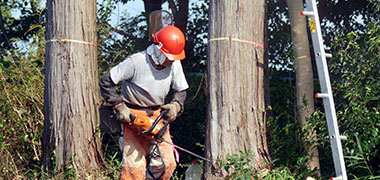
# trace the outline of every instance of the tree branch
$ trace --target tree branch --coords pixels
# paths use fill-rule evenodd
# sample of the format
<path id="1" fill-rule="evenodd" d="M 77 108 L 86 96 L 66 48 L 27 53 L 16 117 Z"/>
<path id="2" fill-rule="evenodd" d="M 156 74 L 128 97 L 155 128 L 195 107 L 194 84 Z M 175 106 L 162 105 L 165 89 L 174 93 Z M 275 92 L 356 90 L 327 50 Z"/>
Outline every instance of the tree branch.
<path id="1" fill-rule="evenodd" d="M 5 41 L 8 47 L 11 48 L 10 42 L 6 34 L 5 28 L 4 27 L 2 13 L 0 8 L 0 22 L 1 30 L 2 30 Z"/>
<path id="2" fill-rule="evenodd" d="M 174 2 L 174 0 L 168 0 L 169 6 L 172 11 L 174 16 L 176 15 L 178 11 Z"/>

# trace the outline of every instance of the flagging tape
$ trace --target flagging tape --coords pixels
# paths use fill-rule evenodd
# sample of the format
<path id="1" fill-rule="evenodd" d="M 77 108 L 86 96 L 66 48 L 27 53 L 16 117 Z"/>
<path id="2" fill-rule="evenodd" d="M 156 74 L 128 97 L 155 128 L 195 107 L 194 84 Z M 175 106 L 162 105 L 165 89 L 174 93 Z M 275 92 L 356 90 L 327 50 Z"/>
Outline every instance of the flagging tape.
<path id="1" fill-rule="evenodd" d="M 310 58 L 312 56 L 308 55 L 306 56 L 300 56 L 295 58 L 295 60 L 299 60 L 305 58 Z"/>
<path id="2" fill-rule="evenodd" d="M 251 41 L 238 39 L 236 38 L 222 37 L 218 37 L 220 38 L 213 38 L 209 39 L 209 42 L 216 41 L 226 40 L 230 40 L 238 42 L 246 43 L 251 44 L 258 46 L 262 48 L 267 48 L 267 47 L 259 43 Z"/>
<path id="3" fill-rule="evenodd" d="M 45 41 L 48 43 L 49 42 L 62 42 L 66 43 L 64 42 L 79 43 L 84 44 L 96 47 L 98 46 L 94 43 L 83 41 L 78 40 L 66 39 L 52 39 L 50 40 Z"/>

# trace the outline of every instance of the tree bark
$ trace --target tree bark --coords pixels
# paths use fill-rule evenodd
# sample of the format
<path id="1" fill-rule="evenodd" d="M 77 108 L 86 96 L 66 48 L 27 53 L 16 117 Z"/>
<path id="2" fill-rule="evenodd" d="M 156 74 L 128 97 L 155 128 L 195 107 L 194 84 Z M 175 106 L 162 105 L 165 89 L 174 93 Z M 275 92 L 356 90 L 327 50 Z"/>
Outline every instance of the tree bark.
<path id="1" fill-rule="evenodd" d="M 270 161 L 268 151 L 266 133 L 266 99 L 265 82 L 266 56 L 265 41 L 266 22 L 265 18 L 266 8 L 265 0 L 258 0 L 254 1 L 246 0 L 235 1 L 223 0 L 210 0 L 209 42 L 207 71 L 208 75 L 208 93 L 207 120 L 205 152 L 207 158 L 211 159 L 213 163 L 206 162 L 204 178 L 209 179 L 220 179 L 227 174 L 219 166 L 220 161 L 224 159 L 227 154 L 239 154 L 239 151 L 247 152 L 251 151 L 254 156 L 252 161 L 251 167 L 256 170 L 260 170 Z"/>
<path id="2" fill-rule="evenodd" d="M 98 111 L 99 99 L 98 75 L 97 62 L 97 48 L 95 44 L 91 44 L 97 42 L 96 20 L 97 15 L 96 6 L 96 1 L 92 0 L 48 0 L 47 3 L 46 65 L 45 79 L 45 114 L 43 144 L 43 158 L 45 168 L 51 168 L 51 164 L 55 161 L 57 172 L 63 172 L 70 166 L 74 167 L 76 171 L 79 175 L 87 174 L 91 170 L 96 170 L 102 166 L 103 162 L 103 155 L 101 149 L 101 141 L 96 129 L 99 117 Z"/>
<path id="3" fill-rule="evenodd" d="M 307 24 L 305 17 L 301 16 L 300 12 L 304 10 L 304 5 L 302 0 L 287 0 L 291 25 L 291 31 L 295 60 L 296 82 L 297 115 L 297 117 L 303 127 L 307 124 L 307 118 L 311 116 L 314 111 L 314 94 L 313 73 L 311 60 L 310 56 L 308 35 L 306 26 Z M 316 134 L 315 130 L 308 128 L 308 136 L 305 140 L 312 142 L 311 146 L 306 149 L 310 159 L 307 166 L 311 169 L 320 169 L 319 156 L 316 140 Z"/>

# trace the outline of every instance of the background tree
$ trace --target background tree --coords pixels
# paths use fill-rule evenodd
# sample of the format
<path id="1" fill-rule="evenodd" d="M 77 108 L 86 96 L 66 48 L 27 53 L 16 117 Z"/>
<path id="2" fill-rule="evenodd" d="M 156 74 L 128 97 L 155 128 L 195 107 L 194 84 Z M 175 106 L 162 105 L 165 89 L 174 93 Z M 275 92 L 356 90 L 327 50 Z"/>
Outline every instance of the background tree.
<path id="1" fill-rule="evenodd" d="M 227 175 L 222 172 L 219 163 L 222 160 L 229 154 L 238 154 L 240 150 L 245 153 L 250 151 L 253 154 L 251 167 L 255 170 L 259 170 L 265 167 L 269 161 L 266 134 L 266 105 L 265 96 L 267 95 L 264 86 L 269 81 L 265 81 L 264 70 L 267 65 L 265 62 L 265 18 L 266 6 L 265 1 L 245 1 L 210 0 L 209 43 L 207 71 L 208 77 L 208 100 L 206 136 L 206 156 L 213 161 L 213 164 L 206 162 L 205 173 L 205 179 L 213 179 Z"/>
<path id="2" fill-rule="evenodd" d="M 303 128 L 307 131 L 305 140 L 306 139 L 309 143 L 304 142 L 307 153 L 309 157 L 308 165 L 311 170 L 315 169 L 320 170 L 319 155 L 318 150 L 316 142 L 316 131 L 308 126 L 307 127 L 307 122 L 311 115 L 314 111 L 314 93 L 313 70 L 310 56 L 308 35 L 306 26 L 307 24 L 305 16 L 301 16 L 300 12 L 304 10 L 304 4 L 302 0 L 287 0 L 288 9 L 291 26 L 292 44 L 294 55 L 294 61 L 296 77 L 296 88 L 297 110 L 297 117 L 301 124 Z"/>
<path id="3" fill-rule="evenodd" d="M 2 58 L 6 55 L 5 51 L 14 48 L 21 48 L 16 45 L 12 43 L 12 39 L 18 39 L 26 41 L 32 38 L 33 34 L 37 34 L 38 32 L 37 24 L 42 24 L 45 10 L 41 9 L 41 5 L 39 0 L 29 1 L 28 2 L 12 0 L 8 0 L 6 1 L 1 1 L 0 4 L 0 58 Z M 14 17 L 12 13 L 19 12 L 18 17 Z"/>
<path id="4" fill-rule="evenodd" d="M 186 36 L 187 30 L 188 19 L 189 7 L 189 0 L 187 0 L 177 1 L 177 5 L 174 0 L 168 0 L 169 6 L 174 18 L 175 25 L 182 30 L 185 34 Z"/>
<path id="5" fill-rule="evenodd" d="M 54 161 L 58 172 L 66 171 L 73 168 L 81 176 L 91 173 L 90 170 L 96 170 L 102 167 L 102 154 L 100 140 L 96 130 L 98 119 L 99 92 L 98 83 L 98 74 L 96 56 L 96 23 L 96 2 L 91 0 L 81 1 L 72 0 L 68 1 L 55 1 L 49 0 L 47 3 L 47 37 L 46 51 L 45 96 L 45 113 L 43 147 L 43 158 L 45 166 L 51 168 Z M 64 39 L 69 39 L 66 41 L 61 41 Z"/>
<path id="6" fill-rule="evenodd" d="M 42 153 L 41 142 L 43 123 L 43 92 L 44 68 L 45 45 L 44 38 L 44 24 L 43 13 L 44 5 L 37 2 L 26 2 L 22 3 L 13 1 L 0 1 L 0 8 L 2 11 L 4 28 L 9 39 L 10 46 L 6 45 L 4 39 L 0 39 L 0 144 L 0 179 L 13 179 L 32 176 L 34 172 L 38 171 Z M 11 14 L 18 10 L 22 10 L 26 13 L 21 15 L 17 18 Z M 35 20 L 24 22 L 24 18 L 28 19 L 33 15 Z M 21 31 L 24 33 L 16 33 L 20 36 L 10 34 Z M 30 13 L 32 12 L 36 12 L 35 16 Z M 35 7 L 35 11 L 30 9 Z M 4 36 L 1 31 L 0 36 Z"/>
<path id="7" fill-rule="evenodd" d="M 151 12 L 156 10 L 160 10 L 162 9 L 161 5 L 162 7 L 162 0 L 143 0 L 144 4 L 145 13 L 147 17 L 148 17 Z"/>

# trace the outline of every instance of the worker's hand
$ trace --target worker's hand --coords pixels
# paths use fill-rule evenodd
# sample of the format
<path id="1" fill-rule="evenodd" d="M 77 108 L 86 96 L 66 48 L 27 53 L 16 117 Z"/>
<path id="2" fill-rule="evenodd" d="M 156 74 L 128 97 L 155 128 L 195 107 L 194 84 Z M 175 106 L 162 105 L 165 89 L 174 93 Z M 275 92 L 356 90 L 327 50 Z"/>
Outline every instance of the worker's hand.
<path id="1" fill-rule="evenodd" d="M 171 102 L 173 103 L 166 104 L 162 106 L 161 107 L 162 110 L 167 110 L 167 112 L 164 116 L 167 120 L 174 121 L 176 118 L 178 114 L 181 109 L 181 107 L 179 103 L 177 102 Z"/>
<path id="2" fill-rule="evenodd" d="M 130 123 L 131 121 L 130 116 L 131 112 L 129 108 L 123 103 L 119 103 L 114 106 L 114 110 L 116 111 L 116 119 L 122 122 L 126 123 Z"/>

